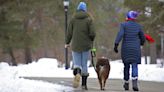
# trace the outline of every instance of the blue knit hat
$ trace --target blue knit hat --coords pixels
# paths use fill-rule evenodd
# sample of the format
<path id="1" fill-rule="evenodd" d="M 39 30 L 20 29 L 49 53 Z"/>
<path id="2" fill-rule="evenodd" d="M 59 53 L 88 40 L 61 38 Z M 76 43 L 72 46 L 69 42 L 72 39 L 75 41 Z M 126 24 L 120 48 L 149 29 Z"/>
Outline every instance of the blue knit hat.
<path id="1" fill-rule="evenodd" d="M 129 20 L 129 18 L 132 19 L 136 19 L 138 16 L 138 12 L 134 11 L 129 11 L 126 16 Z"/>
<path id="2" fill-rule="evenodd" d="M 81 10 L 86 12 L 87 11 L 87 7 L 85 2 L 80 2 L 77 8 L 77 10 Z"/>

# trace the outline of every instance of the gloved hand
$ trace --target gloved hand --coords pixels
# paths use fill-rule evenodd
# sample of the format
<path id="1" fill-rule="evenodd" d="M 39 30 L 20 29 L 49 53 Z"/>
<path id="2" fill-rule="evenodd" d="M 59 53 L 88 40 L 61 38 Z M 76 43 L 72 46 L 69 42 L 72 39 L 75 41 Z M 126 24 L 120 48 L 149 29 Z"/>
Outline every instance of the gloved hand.
<path id="1" fill-rule="evenodd" d="M 118 44 L 115 44 L 114 49 L 115 53 L 118 53 Z"/>
<path id="2" fill-rule="evenodd" d="M 67 48 L 71 46 L 69 44 L 65 44 L 65 48 Z"/>
<path id="3" fill-rule="evenodd" d="M 144 44 L 144 42 L 140 42 L 140 45 L 143 46 Z"/>
<path id="4" fill-rule="evenodd" d="M 91 51 L 91 56 L 94 57 L 96 56 L 96 48 L 92 48 Z"/>

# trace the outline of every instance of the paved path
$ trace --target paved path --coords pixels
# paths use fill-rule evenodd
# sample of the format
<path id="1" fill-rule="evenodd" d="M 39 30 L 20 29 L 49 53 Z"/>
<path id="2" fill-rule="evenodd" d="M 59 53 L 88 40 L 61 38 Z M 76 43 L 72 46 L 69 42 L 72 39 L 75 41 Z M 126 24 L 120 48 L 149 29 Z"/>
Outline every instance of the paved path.
<path id="1" fill-rule="evenodd" d="M 139 84 L 140 92 L 164 92 L 164 82 L 155 82 L 143 81 L 139 81 Z M 62 78 L 46 77 L 23 77 L 27 79 L 38 80 L 47 81 L 53 83 L 59 84 L 67 86 L 72 86 L 72 80 L 74 79 L 70 78 Z M 107 79 L 106 89 L 105 91 L 101 91 L 104 92 L 125 92 L 123 89 L 122 84 L 123 84 L 122 80 L 114 79 L 109 79 L 108 81 Z M 95 78 L 88 78 L 88 91 L 81 90 L 81 88 L 80 87 L 75 89 L 74 88 L 74 92 L 101 92 L 99 89 L 99 87 L 98 80 Z M 131 88 L 131 82 L 130 85 L 130 91 L 126 91 L 127 92 L 133 92 Z"/>

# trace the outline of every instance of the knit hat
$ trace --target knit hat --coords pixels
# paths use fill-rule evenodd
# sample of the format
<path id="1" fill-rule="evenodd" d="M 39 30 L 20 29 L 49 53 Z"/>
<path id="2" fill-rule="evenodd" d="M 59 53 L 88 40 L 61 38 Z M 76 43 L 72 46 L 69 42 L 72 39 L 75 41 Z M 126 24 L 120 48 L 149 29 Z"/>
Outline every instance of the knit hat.
<path id="1" fill-rule="evenodd" d="M 129 11 L 126 16 L 128 19 L 136 19 L 138 16 L 138 12 L 134 11 Z"/>
<path id="2" fill-rule="evenodd" d="M 85 2 L 80 2 L 77 8 L 77 10 L 81 10 L 86 12 L 87 11 L 87 7 Z"/>

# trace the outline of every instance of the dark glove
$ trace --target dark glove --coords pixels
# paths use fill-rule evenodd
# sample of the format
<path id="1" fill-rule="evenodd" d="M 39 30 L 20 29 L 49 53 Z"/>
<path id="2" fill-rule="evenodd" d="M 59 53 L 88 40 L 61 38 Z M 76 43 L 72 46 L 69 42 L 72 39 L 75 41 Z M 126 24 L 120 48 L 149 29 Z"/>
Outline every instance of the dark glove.
<path id="1" fill-rule="evenodd" d="M 142 46 L 145 44 L 142 42 L 139 44 Z"/>
<path id="2" fill-rule="evenodd" d="M 118 44 L 115 44 L 114 49 L 115 53 L 118 53 Z"/>

